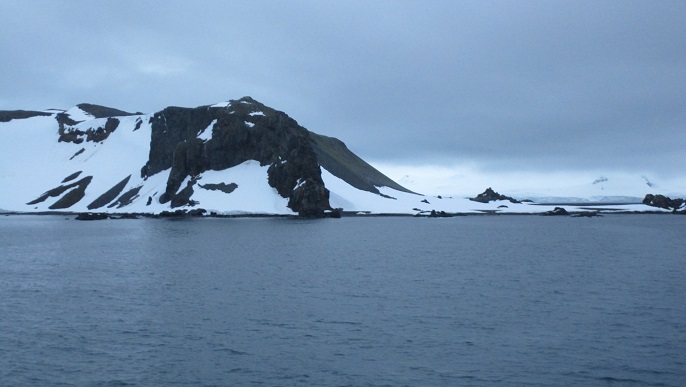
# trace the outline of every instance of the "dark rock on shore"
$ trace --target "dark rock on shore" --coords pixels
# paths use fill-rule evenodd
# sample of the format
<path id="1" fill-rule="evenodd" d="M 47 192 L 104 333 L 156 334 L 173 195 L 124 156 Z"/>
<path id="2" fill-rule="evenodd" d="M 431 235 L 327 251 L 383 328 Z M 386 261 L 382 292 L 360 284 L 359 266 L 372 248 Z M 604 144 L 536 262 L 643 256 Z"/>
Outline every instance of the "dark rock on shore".
<path id="1" fill-rule="evenodd" d="M 521 202 L 511 197 L 500 194 L 489 187 L 482 193 L 473 198 L 470 198 L 470 200 L 483 203 L 488 203 L 492 201 L 505 200 L 509 201 L 513 203 L 519 203 Z"/>
<path id="2" fill-rule="evenodd" d="M 414 215 L 416 217 L 440 218 L 442 218 L 453 217 L 455 214 L 444 212 L 446 211 L 438 211 L 434 210 L 428 211 L 423 211 L 417 208 L 412 209 L 420 212 Z"/>
<path id="3" fill-rule="evenodd" d="M 647 194 L 641 203 L 651 206 L 671 210 L 674 212 L 676 212 L 684 207 L 682 212 L 686 212 L 686 199 L 678 198 L 672 199 L 666 196 L 658 194 L 659 195 Z"/>
<path id="4" fill-rule="evenodd" d="M 139 218 L 136 214 L 126 213 L 121 213 L 123 214 L 118 214 L 118 216 L 110 216 L 111 219 L 139 219 Z"/>
<path id="5" fill-rule="evenodd" d="M 110 218 L 108 214 L 100 213 L 80 213 L 76 216 L 75 220 L 102 220 Z"/>
<path id="6" fill-rule="evenodd" d="M 197 217 L 203 216 L 207 211 L 205 209 L 199 208 L 198 209 L 194 209 L 187 212 L 188 216 Z"/>
<path id="7" fill-rule="evenodd" d="M 555 216 L 560 215 L 564 216 L 569 215 L 569 212 L 565 209 L 561 207 L 555 207 L 553 210 L 545 212 L 541 215 Z"/>
<path id="8" fill-rule="evenodd" d="M 576 213 L 578 214 L 573 214 L 572 217 L 602 217 L 602 215 L 597 211 L 584 211 L 586 212 Z"/>
<path id="9" fill-rule="evenodd" d="M 324 213 L 325 217 L 338 219 L 342 217 L 342 209 L 340 208 L 336 208 L 334 209 L 325 211 Z"/>
<path id="10" fill-rule="evenodd" d="M 194 209 L 189 211 L 181 209 L 173 211 L 162 211 L 157 217 L 164 218 L 173 218 L 196 217 L 200 217 L 204 215 L 207 211 L 204 209 L 200 208 L 198 209 Z"/>
<path id="11" fill-rule="evenodd" d="M 428 217 L 433 218 L 443 218 L 452 217 L 452 215 L 443 211 L 439 211 L 431 210 L 430 215 L 429 213 Z"/>
<path id="12" fill-rule="evenodd" d="M 288 203 L 288 207 L 303 217 L 325 217 L 324 211 L 332 209 L 329 204 L 329 191 L 325 188 L 323 184 L 311 179 L 307 179 L 303 183 L 298 185 L 293 191 Z"/>
<path id="13" fill-rule="evenodd" d="M 178 209 L 180 210 L 170 211 L 163 211 L 157 215 L 157 217 L 164 218 L 177 218 L 186 217 L 188 213 L 184 210 Z"/>

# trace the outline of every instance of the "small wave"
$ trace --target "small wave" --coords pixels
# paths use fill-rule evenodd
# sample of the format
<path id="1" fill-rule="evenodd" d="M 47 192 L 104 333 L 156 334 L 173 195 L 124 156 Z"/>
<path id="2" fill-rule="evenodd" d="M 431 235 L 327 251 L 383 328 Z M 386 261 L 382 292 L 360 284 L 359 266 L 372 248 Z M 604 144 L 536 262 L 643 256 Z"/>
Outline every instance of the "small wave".
<path id="1" fill-rule="evenodd" d="M 108 381 L 105 381 L 94 384 L 97 386 L 109 387 L 130 386 L 135 385 L 135 383 L 130 383 L 120 380 L 112 380 Z"/>
<path id="2" fill-rule="evenodd" d="M 321 320 L 315 320 L 316 323 L 331 324 L 350 325 L 362 325 L 362 323 L 349 321 L 343 321 L 331 320 L 329 321 L 323 320 L 319 319 Z"/>
<path id="3" fill-rule="evenodd" d="M 597 377 L 596 380 L 597 380 L 609 383 L 623 383 L 621 384 L 627 383 L 644 385 L 648 385 L 647 382 L 640 380 L 628 378 L 617 378 L 609 376 L 604 376 L 602 377 Z"/>
<path id="4" fill-rule="evenodd" d="M 242 356 L 245 355 L 249 355 L 249 353 L 241 351 L 239 351 L 229 348 L 219 348 L 214 350 L 216 352 L 223 352 L 227 353 L 231 355 L 238 355 Z"/>

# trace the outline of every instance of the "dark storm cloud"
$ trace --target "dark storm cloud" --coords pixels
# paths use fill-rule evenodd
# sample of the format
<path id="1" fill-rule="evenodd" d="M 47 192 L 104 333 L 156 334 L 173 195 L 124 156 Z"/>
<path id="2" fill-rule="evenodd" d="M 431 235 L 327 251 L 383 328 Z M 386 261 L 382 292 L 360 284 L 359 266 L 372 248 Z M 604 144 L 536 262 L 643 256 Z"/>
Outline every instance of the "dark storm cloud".
<path id="1" fill-rule="evenodd" d="M 7 1 L 0 3 L 0 43 L 2 48 L 0 109 L 64 107 L 87 101 L 133 111 L 153 112 L 169 105 L 196 106 L 249 95 L 294 117 L 310 130 L 340 138 L 364 158 L 386 162 L 442 163 L 451 160 L 472 160 L 492 168 L 515 168 L 545 170 L 601 168 L 669 170 L 672 176 L 684 176 L 686 139 L 686 4 L 682 1 L 541 1 L 519 2 L 499 1 L 281 2 L 163 1 L 103 2 Z"/>

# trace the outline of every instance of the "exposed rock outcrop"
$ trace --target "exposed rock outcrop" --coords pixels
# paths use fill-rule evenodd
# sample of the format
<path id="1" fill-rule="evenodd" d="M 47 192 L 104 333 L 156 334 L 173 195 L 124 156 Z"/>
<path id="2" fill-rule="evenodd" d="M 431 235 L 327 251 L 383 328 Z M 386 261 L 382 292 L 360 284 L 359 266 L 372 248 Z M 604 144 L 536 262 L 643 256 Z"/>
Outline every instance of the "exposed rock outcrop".
<path id="1" fill-rule="evenodd" d="M 39 116 L 51 116 L 53 113 L 36 111 L 16 110 L 8 111 L 0 110 L 0 122 L 8 122 L 14 119 L 24 119 Z"/>
<path id="2" fill-rule="evenodd" d="M 354 187 L 358 189 L 380 194 L 378 187 L 388 187 L 403 192 L 414 193 L 400 185 L 380 172 L 349 150 L 343 142 L 335 138 L 312 133 L 310 136 L 319 164 L 325 169 Z"/>
<path id="3" fill-rule="evenodd" d="M 233 192 L 238 186 L 237 184 L 233 183 L 225 184 L 227 183 L 219 183 L 217 184 L 210 183 L 206 184 L 199 184 L 199 187 L 208 190 L 214 190 L 223 192 L 227 194 L 229 194 Z"/>
<path id="4" fill-rule="evenodd" d="M 678 198 L 672 199 L 666 196 L 659 194 L 655 195 L 651 194 L 647 194 L 641 203 L 651 206 L 666 209 L 675 212 L 682 210 L 686 213 L 686 199 Z"/>
<path id="5" fill-rule="evenodd" d="M 569 215 L 569 213 L 565 208 L 559 207 L 555 207 L 553 210 L 544 212 L 542 215 L 555 216 L 564 216 Z"/>
<path id="6" fill-rule="evenodd" d="M 92 176 L 87 176 L 73 183 L 65 185 L 61 185 L 46 192 L 34 200 L 27 203 L 28 205 L 32 205 L 40 203 L 51 197 L 57 197 L 61 195 L 66 191 L 71 190 L 62 196 L 62 197 L 49 207 L 51 209 L 65 209 L 70 207 L 82 199 L 85 195 L 85 190 L 92 180 Z"/>
<path id="7" fill-rule="evenodd" d="M 131 174 L 121 181 L 100 196 L 88 205 L 87 208 L 91 210 L 103 207 L 113 201 L 121 192 L 126 186 L 131 177 Z"/>
<path id="8" fill-rule="evenodd" d="M 451 217 L 454 215 L 444 212 L 446 211 L 439 211 L 431 210 L 430 215 L 429 213 L 428 217 L 433 218 L 442 218 Z"/>
<path id="9" fill-rule="evenodd" d="M 92 104 L 86 103 L 82 103 L 77 105 L 78 108 L 91 115 L 97 118 L 105 118 L 123 116 L 129 116 L 134 115 L 134 113 L 129 113 L 118 109 Z M 142 113 L 135 113 L 140 114 Z"/>
<path id="10" fill-rule="evenodd" d="M 233 101 L 226 107 L 212 107 L 206 106 L 192 109 L 171 107 L 155 114 L 151 119 L 152 133 L 149 160 L 141 171 L 142 177 L 147 177 L 166 169 L 171 168 L 165 192 L 160 198 L 161 203 L 171 201 L 172 207 L 188 205 L 193 188 L 191 184 L 179 191 L 186 177 L 194 177 L 207 170 L 221 170 L 232 167 L 249 160 L 256 160 L 263 166 L 268 166 L 268 183 L 283 197 L 289 199 L 288 206 L 294 211 L 307 216 L 322 215 L 324 210 L 329 210 L 328 193 L 321 178 L 321 172 L 309 132 L 286 114 L 267 107 L 249 97 L 245 97 L 237 101 Z M 209 140 L 199 140 L 198 135 L 206 130 L 212 130 Z"/>
<path id="11" fill-rule="evenodd" d="M 117 118 L 108 118 L 104 126 L 100 126 L 95 128 L 87 128 L 85 131 L 74 127 L 61 124 L 58 131 L 59 135 L 60 135 L 58 141 L 71 142 L 78 144 L 82 143 L 83 141 L 96 142 L 101 142 L 108 138 L 109 135 L 116 130 L 120 122 Z"/>
<path id="12" fill-rule="evenodd" d="M 602 215 L 598 212 L 600 211 L 584 211 L 586 212 L 582 212 L 572 215 L 572 217 L 589 217 L 587 218 L 594 217 L 602 217 Z"/>
<path id="13" fill-rule="evenodd" d="M 104 213 L 80 213 L 76 216 L 75 220 L 83 220 L 87 221 L 92 220 L 104 220 L 109 218 L 109 215 Z"/>
<path id="14" fill-rule="evenodd" d="M 500 194 L 489 187 L 482 193 L 473 198 L 470 198 L 470 200 L 483 203 L 487 203 L 493 201 L 505 200 L 509 201 L 513 203 L 519 203 L 521 202 L 511 197 Z"/>
<path id="15" fill-rule="evenodd" d="M 62 183 L 65 183 L 69 181 L 73 180 L 77 177 L 82 173 L 82 171 L 78 171 L 76 172 L 75 172 L 66 177 L 62 180 Z"/>
<path id="16" fill-rule="evenodd" d="M 121 208 L 126 206 L 132 202 L 137 198 L 142 186 L 138 186 L 130 189 L 120 196 L 112 203 L 107 208 L 112 208 L 116 206 L 117 208 Z"/>

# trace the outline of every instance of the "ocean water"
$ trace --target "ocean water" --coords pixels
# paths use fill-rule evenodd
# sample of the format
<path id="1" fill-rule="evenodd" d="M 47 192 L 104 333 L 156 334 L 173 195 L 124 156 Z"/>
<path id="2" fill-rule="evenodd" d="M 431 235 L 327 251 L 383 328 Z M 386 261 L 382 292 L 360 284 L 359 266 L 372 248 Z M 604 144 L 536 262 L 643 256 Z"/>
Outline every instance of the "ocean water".
<path id="1" fill-rule="evenodd" d="M 0 385 L 315 385 L 319 386 L 410 385 L 632 385 L 677 386 L 686 384 L 686 217 L 667 215 L 615 215 L 596 218 L 521 216 L 473 216 L 438 219 L 387 217 L 310 220 L 264 219 L 113 220 L 81 222 L 57 216 L 0 216 Z"/>

